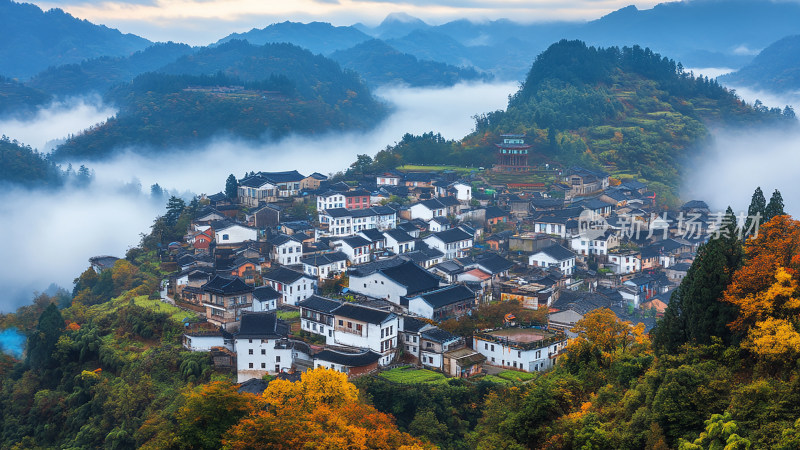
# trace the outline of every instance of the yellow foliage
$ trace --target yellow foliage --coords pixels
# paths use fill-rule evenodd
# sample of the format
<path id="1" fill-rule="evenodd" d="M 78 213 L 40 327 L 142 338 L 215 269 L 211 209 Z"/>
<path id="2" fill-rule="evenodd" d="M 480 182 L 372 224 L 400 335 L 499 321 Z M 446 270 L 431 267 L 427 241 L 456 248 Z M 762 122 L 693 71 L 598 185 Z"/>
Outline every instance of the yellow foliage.
<path id="1" fill-rule="evenodd" d="M 270 383 L 262 395 L 271 404 L 278 407 L 290 401 L 296 401 L 301 403 L 307 408 L 313 408 L 321 404 L 336 406 L 358 402 L 358 389 L 347 380 L 347 375 L 343 373 L 322 367 L 304 372 L 300 381 L 293 383 L 282 380 L 275 380 Z"/>
<path id="2" fill-rule="evenodd" d="M 800 351 L 800 334 L 795 329 L 793 325 L 786 320 L 773 318 L 768 318 L 756 323 L 755 327 L 751 328 L 746 339 L 741 345 L 760 357 L 773 362 L 777 362 L 791 360 L 795 359 Z"/>

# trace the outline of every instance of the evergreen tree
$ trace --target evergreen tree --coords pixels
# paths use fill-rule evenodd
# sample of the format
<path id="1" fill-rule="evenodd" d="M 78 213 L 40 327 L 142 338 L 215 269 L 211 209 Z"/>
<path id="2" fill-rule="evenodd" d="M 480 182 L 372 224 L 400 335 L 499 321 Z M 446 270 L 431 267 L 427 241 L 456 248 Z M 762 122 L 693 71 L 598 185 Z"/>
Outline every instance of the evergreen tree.
<path id="1" fill-rule="evenodd" d="M 185 202 L 181 199 L 172 195 L 168 201 L 166 214 L 164 216 L 165 222 L 168 227 L 173 227 L 177 222 L 179 218 L 185 207 Z"/>
<path id="2" fill-rule="evenodd" d="M 50 367 L 52 362 L 52 353 L 64 329 L 64 323 L 62 315 L 54 303 L 50 303 L 46 309 L 41 314 L 35 331 L 29 336 L 27 350 L 27 358 L 26 362 L 32 367 L 36 369 L 45 369 Z"/>
<path id="3" fill-rule="evenodd" d="M 225 194 L 229 199 L 233 200 L 237 198 L 238 194 L 238 182 L 236 178 L 233 174 L 230 174 L 226 180 L 225 189 Z"/>
<path id="4" fill-rule="evenodd" d="M 777 216 L 781 215 L 785 215 L 784 209 L 784 205 L 781 193 L 776 189 L 773 193 L 768 204 L 766 205 L 765 209 L 764 218 L 764 222 L 766 222 Z"/>
<path id="5" fill-rule="evenodd" d="M 685 343 L 690 341 L 700 344 L 710 344 L 712 336 L 720 337 L 726 342 L 730 342 L 732 336 L 727 324 L 734 320 L 737 309 L 732 305 L 720 301 L 722 294 L 730 282 L 733 272 L 742 264 L 743 252 L 736 228 L 736 218 L 731 208 L 727 209 L 719 237 L 710 240 L 699 248 L 694 262 L 672 297 L 664 316 L 654 332 L 654 344 L 660 352 L 672 352 Z"/>
<path id="6" fill-rule="evenodd" d="M 746 221 L 744 230 L 747 232 L 753 228 L 753 221 L 757 220 L 762 223 L 764 220 L 766 205 L 766 200 L 760 186 L 757 187 L 752 196 L 750 205 L 748 209 L 748 217 Z"/>
<path id="7" fill-rule="evenodd" d="M 161 201 L 164 195 L 164 191 L 163 190 L 158 183 L 154 183 L 156 184 L 151 185 L 150 192 L 152 200 Z"/>

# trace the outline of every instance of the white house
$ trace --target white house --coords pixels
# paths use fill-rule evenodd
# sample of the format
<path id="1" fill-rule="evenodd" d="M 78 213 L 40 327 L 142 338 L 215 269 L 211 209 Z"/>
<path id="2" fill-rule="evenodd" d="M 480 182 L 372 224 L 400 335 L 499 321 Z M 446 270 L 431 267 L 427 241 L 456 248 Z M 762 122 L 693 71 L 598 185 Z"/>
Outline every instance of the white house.
<path id="1" fill-rule="evenodd" d="M 381 354 L 380 365 L 388 365 L 393 359 L 398 347 L 398 335 L 402 327 L 402 317 L 396 315 L 392 312 L 370 308 L 352 303 L 344 303 L 331 312 L 334 316 L 334 325 L 333 342 L 326 338 L 328 344 L 342 345 L 357 348 L 366 348 Z"/>
<path id="2" fill-rule="evenodd" d="M 325 337 L 327 342 L 333 343 L 335 340 L 333 336 L 334 330 L 334 318 L 333 311 L 340 306 L 344 302 L 316 295 L 313 295 L 308 298 L 298 303 L 301 313 L 301 329 L 307 332 L 316 334 Z"/>
<path id="3" fill-rule="evenodd" d="M 567 336 L 561 332 L 554 333 L 532 328 L 507 328 L 498 330 L 474 334 L 473 340 L 473 349 L 485 356 L 487 364 L 530 372 L 544 371 L 553 367 L 556 359 L 567 345 Z"/>
<path id="4" fill-rule="evenodd" d="M 317 211 L 321 211 L 330 209 L 341 208 L 345 208 L 345 197 L 342 192 L 332 191 L 328 191 L 324 193 L 317 196 Z"/>
<path id="5" fill-rule="evenodd" d="M 348 269 L 349 281 L 349 290 L 353 292 L 374 298 L 384 299 L 399 305 L 402 297 L 407 297 L 439 288 L 440 282 L 438 278 L 414 263 L 397 258 L 392 260 L 384 261 L 378 261 L 360 266 L 353 266 Z"/>
<path id="6" fill-rule="evenodd" d="M 183 336 L 182 343 L 185 348 L 191 351 L 209 351 L 215 347 L 221 347 L 233 351 L 234 347 L 233 335 L 223 328 L 207 322 L 205 323 L 197 323 L 187 326 Z"/>
<path id="7" fill-rule="evenodd" d="M 260 378 L 267 374 L 274 374 L 291 368 L 297 359 L 307 360 L 310 366 L 311 359 L 308 346 L 304 343 L 287 339 L 289 326 L 277 318 L 275 313 L 247 313 L 242 316 L 240 329 L 235 335 L 235 349 L 237 356 L 237 382 L 241 383 L 253 378 Z"/>
<path id="8" fill-rule="evenodd" d="M 419 359 L 423 366 L 429 367 L 438 370 L 443 370 L 443 353 L 465 346 L 462 338 L 439 328 L 435 327 L 431 327 L 421 331 L 420 354 Z"/>
<path id="9" fill-rule="evenodd" d="M 274 289 L 281 294 L 280 304 L 295 305 L 300 301 L 305 299 L 314 294 L 316 287 L 316 278 L 307 275 L 284 267 L 278 267 L 263 273 L 261 278 Z"/>
<path id="10" fill-rule="evenodd" d="M 385 247 L 396 254 L 406 253 L 415 250 L 415 239 L 407 233 L 398 229 L 393 229 L 383 232 L 385 239 Z"/>
<path id="11" fill-rule="evenodd" d="M 390 207 L 384 206 L 377 206 L 364 209 L 358 209 L 350 210 L 343 208 L 335 208 L 319 212 L 319 219 L 321 224 L 327 227 L 327 235 L 336 237 L 351 236 L 363 230 L 372 229 L 376 229 L 383 230 L 395 228 L 396 224 L 396 211 Z"/>
<path id="12" fill-rule="evenodd" d="M 434 233 L 446 230 L 451 228 L 450 221 L 446 217 L 440 216 L 434 218 L 427 222 L 429 230 Z"/>
<path id="13" fill-rule="evenodd" d="M 253 303 L 252 310 L 255 312 L 268 312 L 277 310 L 278 302 L 282 295 L 269 285 L 256 287 L 253 292 Z"/>
<path id="14" fill-rule="evenodd" d="M 473 236 L 459 228 L 455 228 L 435 233 L 422 240 L 430 247 L 439 250 L 445 254 L 445 259 L 452 259 L 466 256 L 469 252 L 473 245 Z"/>
<path id="15" fill-rule="evenodd" d="M 336 249 L 346 255 L 348 260 L 353 264 L 362 264 L 370 261 L 371 257 L 371 250 L 372 242 L 361 236 L 350 236 L 331 241 L 331 245 Z"/>
<path id="16" fill-rule="evenodd" d="M 452 185 L 452 187 L 456 192 L 456 199 L 462 202 L 467 202 L 471 201 L 472 197 L 472 187 L 466 183 L 457 182 Z"/>
<path id="17" fill-rule="evenodd" d="M 542 268 L 556 267 L 560 269 L 563 274 L 569 276 L 573 274 L 575 266 L 575 254 L 570 250 L 558 244 L 555 244 L 544 248 L 537 252 L 529 256 L 529 266 L 544 267 Z"/>
<path id="18" fill-rule="evenodd" d="M 332 253 L 315 254 L 306 257 L 301 260 L 303 264 L 304 273 L 310 276 L 318 278 L 320 280 L 332 277 L 346 271 L 346 264 L 348 260 L 348 256 L 342 252 L 334 252 Z"/>
<path id="19" fill-rule="evenodd" d="M 409 209 L 410 216 L 412 220 L 417 218 L 428 221 L 435 217 L 446 216 L 447 214 L 447 208 L 442 202 L 437 199 L 429 199 L 410 206 Z"/>
<path id="20" fill-rule="evenodd" d="M 613 266 L 611 267 L 615 274 L 626 274 L 641 271 L 641 259 L 639 254 L 635 252 L 631 252 L 617 253 L 608 253 L 608 262 Z"/>
<path id="21" fill-rule="evenodd" d="M 215 239 L 218 245 L 233 244 L 239 244 L 248 241 L 256 241 L 258 237 L 258 233 L 257 229 L 237 224 L 230 223 L 215 230 Z"/>
<path id="22" fill-rule="evenodd" d="M 570 243 L 571 248 L 576 254 L 583 255 L 607 255 L 609 251 L 619 246 L 619 239 L 612 230 L 607 230 L 604 234 L 596 237 L 592 237 L 588 235 L 578 235 L 571 238 Z"/>
<path id="23" fill-rule="evenodd" d="M 376 177 L 376 184 L 379 186 L 398 186 L 403 178 L 397 174 L 389 173 L 384 173 Z"/>
<path id="24" fill-rule="evenodd" d="M 269 243 L 272 244 L 271 256 L 271 260 L 282 265 L 289 265 L 300 264 L 303 254 L 302 242 L 293 236 L 281 234 L 269 240 Z"/>
<path id="25" fill-rule="evenodd" d="M 432 320 L 441 321 L 462 316 L 472 309 L 475 304 L 476 295 L 472 290 L 463 285 L 452 285 L 441 289 L 421 294 L 408 299 L 408 309 L 410 313 Z"/>

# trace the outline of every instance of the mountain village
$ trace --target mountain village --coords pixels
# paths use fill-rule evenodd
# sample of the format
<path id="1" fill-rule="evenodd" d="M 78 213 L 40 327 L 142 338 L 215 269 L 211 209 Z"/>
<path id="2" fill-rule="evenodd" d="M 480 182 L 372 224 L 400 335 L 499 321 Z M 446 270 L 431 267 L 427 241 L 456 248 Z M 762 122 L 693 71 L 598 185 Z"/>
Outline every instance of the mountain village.
<path id="1" fill-rule="evenodd" d="M 205 316 L 203 321 L 185 324 L 183 346 L 192 351 L 211 352 L 215 367 L 236 371 L 236 379 L 258 393 L 266 387 L 265 375 L 294 380 L 306 369 L 324 366 L 347 374 L 350 378 L 401 365 L 436 370 L 450 377 L 467 377 L 504 371 L 540 372 L 551 369 L 567 344 L 573 327 L 588 311 L 608 307 L 621 319 L 653 328 L 691 264 L 697 247 L 721 228 L 722 215 L 710 212 L 705 202 L 694 200 L 667 214 L 656 208 L 655 194 L 639 181 L 614 179 L 605 172 L 576 167 L 562 169 L 529 167 L 524 135 L 503 135 L 496 147 L 497 164 L 491 170 L 388 171 L 334 181 L 319 173 L 304 175 L 298 171 L 252 172 L 237 181 L 236 198 L 220 193 L 206 196 L 183 242 L 173 242 L 164 252 L 176 270 L 164 283 L 162 299 Z M 472 336 L 461 336 L 440 328 L 443 321 L 472 315 L 476 308 L 500 302 L 547 312 L 545 321 L 527 322 L 507 313 L 499 327 L 473 330 Z M 97 257 L 90 260 L 97 271 L 112 266 L 115 257 Z M 549 182 L 520 182 L 538 177 Z M 489 184 L 497 178 L 511 181 Z"/>

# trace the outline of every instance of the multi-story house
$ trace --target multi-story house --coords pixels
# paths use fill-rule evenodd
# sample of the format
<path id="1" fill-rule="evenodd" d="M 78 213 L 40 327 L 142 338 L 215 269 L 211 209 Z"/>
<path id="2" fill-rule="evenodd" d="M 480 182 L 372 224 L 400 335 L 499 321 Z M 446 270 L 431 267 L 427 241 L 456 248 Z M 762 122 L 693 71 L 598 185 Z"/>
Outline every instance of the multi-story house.
<path id="1" fill-rule="evenodd" d="M 274 289 L 281 294 L 280 304 L 294 305 L 314 294 L 316 287 L 316 278 L 284 267 L 278 267 L 263 273 L 262 276 L 264 282 L 269 284 Z"/>
<path id="2" fill-rule="evenodd" d="M 423 240 L 430 248 L 434 248 L 444 253 L 446 259 L 452 259 L 467 256 L 473 245 L 473 236 L 459 228 L 455 228 L 435 233 L 423 239 Z"/>
<path id="3" fill-rule="evenodd" d="M 252 311 L 253 286 L 249 285 L 237 277 L 230 277 L 216 276 L 200 288 L 203 293 L 203 305 L 206 309 L 206 316 L 208 321 L 214 324 L 225 328 L 234 327 L 240 321 L 243 311 Z"/>

